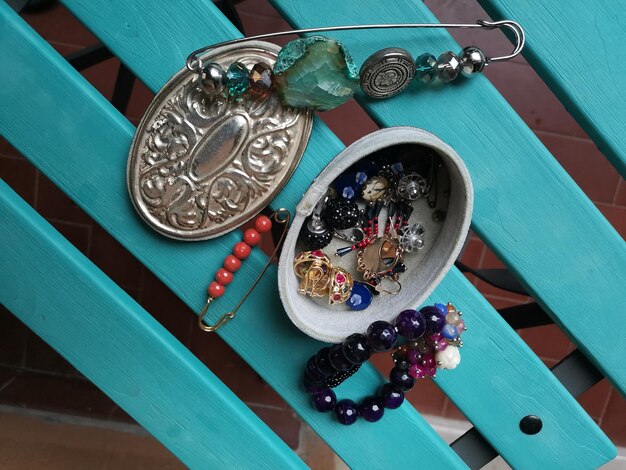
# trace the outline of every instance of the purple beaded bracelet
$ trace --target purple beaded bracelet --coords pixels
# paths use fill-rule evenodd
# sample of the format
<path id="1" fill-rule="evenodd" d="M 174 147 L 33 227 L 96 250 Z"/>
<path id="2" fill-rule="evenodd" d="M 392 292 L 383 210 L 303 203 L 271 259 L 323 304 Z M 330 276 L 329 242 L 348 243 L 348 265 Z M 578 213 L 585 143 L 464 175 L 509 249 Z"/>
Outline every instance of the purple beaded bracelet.
<path id="1" fill-rule="evenodd" d="M 417 378 L 435 377 L 436 369 L 453 369 L 460 363 L 461 335 L 466 329 L 462 313 L 449 303 L 425 307 L 419 310 L 404 310 L 396 318 L 393 325 L 385 321 L 375 321 L 368 327 L 366 335 L 358 333 L 351 335 L 342 343 L 323 348 L 307 361 L 303 382 L 305 390 L 312 395 L 315 408 L 321 412 L 334 411 L 339 423 L 349 425 L 355 423 L 359 415 L 368 422 L 376 422 L 382 418 L 385 409 L 396 409 L 404 402 L 404 392 L 412 389 Z M 358 404 L 348 399 L 337 400 L 335 393 L 332 389 L 354 374 L 370 357 L 373 352 L 389 351 L 395 348 L 401 336 L 408 340 L 392 353 L 394 364 L 389 376 L 389 382 L 383 385 L 377 395 L 367 397 Z"/>

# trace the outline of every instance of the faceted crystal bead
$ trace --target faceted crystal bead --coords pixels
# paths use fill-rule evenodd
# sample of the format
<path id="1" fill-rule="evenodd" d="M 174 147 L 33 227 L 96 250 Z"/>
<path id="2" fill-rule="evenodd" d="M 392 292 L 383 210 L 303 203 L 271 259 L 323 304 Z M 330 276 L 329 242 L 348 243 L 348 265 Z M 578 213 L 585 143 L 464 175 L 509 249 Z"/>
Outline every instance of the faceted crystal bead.
<path id="1" fill-rule="evenodd" d="M 435 79 L 437 75 L 436 71 L 435 66 L 437 62 L 435 57 L 432 54 L 426 53 L 417 57 L 415 62 L 416 66 L 415 78 L 425 83 L 429 83 Z"/>
<path id="2" fill-rule="evenodd" d="M 343 355 L 350 361 L 356 364 L 360 364 L 368 360 L 372 354 L 372 350 L 365 335 L 357 333 L 349 336 L 343 343 Z"/>
<path id="3" fill-rule="evenodd" d="M 359 413 L 366 421 L 370 422 L 374 422 L 378 421 L 383 417 L 384 413 L 384 407 L 382 401 L 377 397 L 369 397 L 364 399 L 361 403 L 359 407 Z"/>
<path id="4" fill-rule="evenodd" d="M 413 387 L 415 383 L 415 379 L 410 375 L 408 371 L 405 371 L 398 368 L 393 368 L 390 373 L 390 381 L 395 387 L 404 392 L 409 390 Z"/>
<path id="5" fill-rule="evenodd" d="M 235 62 L 229 66 L 226 73 L 226 85 L 231 96 L 239 96 L 247 90 L 249 86 L 249 73 L 245 65 L 240 62 Z"/>
<path id="6" fill-rule="evenodd" d="M 331 346 L 329 350 L 329 356 L 330 362 L 334 368 L 339 371 L 343 371 L 347 370 L 352 366 L 352 362 L 349 361 L 345 356 L 343 352 L 343 344 L 336 344 Z"/>
<path id="7" fill-rule="evenodd" d="M 382 388 L 380 392 L 380 396 L 382 400 L 384 406 L 389 409 L 396 409 L 403 403 L 404 399 L 404 393 L 400 390 L 396 388 L 393 384 L 387 382 Z"/>
<path id="8" fill-rule="evenodd" d="M 421 309 L 420 312 L 424 315 L 426 322 L 426 335 L 432 335 L 440 332 L 445 324 L 445 318 L 444 314 L 435 307 L 428 306 Z"/>
<path id="9" fill-rule="evenodd" d="M 457 78 L 459 74 L 460 70 L 460 63 L 459 59 L 455 54 L 449 51 L 440 55 L 437 61 L 436 68 L 438 78 L 443 82 L 450 82 Z"/>
<path id="10" fill-rule="evenodd" d="M 338 402 L 335 408 L 336 417 L 339 423 L 346 425 L 350 425 L 357 421 L 358 413 L 358 409 L 357 405 L 353 400 L 345 399 Z"/>
<path id="11" fill-rule="evenodd" d="M 394 327 L 389 323 L 385 321 L 376 321 L 369 326 L 367 333 L 368 340 L 374 351 L 387 351 L 391 349 L 395 346 L 397 338 L 397 333 Z"/>
<path id="12" fill-rule="evenodd" d="M 335 408 L 337 401 L 335 393 L 332 389 L 327 388 L 314 395 L 313 399 L 315 408 L 321 412 L 325 412 L 333 410 Z"/>
<path id="13" fill-rule="evenodd" d="M 272 88 L 272 70 L 270 66 L 263 62 L 261 62 L 254 65 L 251 70 L 249 76 L 249 91 L 255 96 L 260 97 L 264 97 L 268 95 Z"/>
<path id="14" fill-rule="evenodd" d="M 395 325 L 398 333 L 408 339 L 416 339 L 420 337 L 424 334 L 426 327 L 426 322 L 423 315 L 415 310 L 409 309 L 401 312 L 395 320 Z"/>
<path id="15" fill-rule="evenodd" d="M 353 95 L 359 85 L 359 79 L 356 67 L 350 55 L 338 41 L 320 36 L 313 36 L 292 41 L 282 48 L 278 55 L 277 61 L 274 67 L 274 83 L 283 104 L 299 108 L 310 108 L 322 111 L 333 109 L 349 100 Z"/>

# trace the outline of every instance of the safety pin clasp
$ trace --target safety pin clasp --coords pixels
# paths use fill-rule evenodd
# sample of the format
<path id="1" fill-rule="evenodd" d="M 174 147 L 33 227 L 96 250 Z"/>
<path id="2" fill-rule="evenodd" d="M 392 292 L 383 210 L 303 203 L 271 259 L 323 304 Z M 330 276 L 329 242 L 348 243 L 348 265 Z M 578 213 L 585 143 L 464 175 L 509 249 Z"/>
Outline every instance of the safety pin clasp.
<path id="1" fill-rule="evenodd" d="M 211 304 L 215 299 L 209 294 L 205 305 L 198 316 L 198 325 L 200 329 L 206 332 L 215 332 L 235 317 L 236 313 L 246 299 L 257 285 L 267 270 L 272 261 L 277 254 L 284 241 L 291 217 L 290 213 L 287 209 L 281 208 L 273 213 L 269 218 L 284 226 L 284 228 L 280 238 L 273 252 L 263 268 L 248 290 L 236 305 L 234 309 L 222 315 L 220 319 L 213 325 L 205 324 L 204 319 Z"/>

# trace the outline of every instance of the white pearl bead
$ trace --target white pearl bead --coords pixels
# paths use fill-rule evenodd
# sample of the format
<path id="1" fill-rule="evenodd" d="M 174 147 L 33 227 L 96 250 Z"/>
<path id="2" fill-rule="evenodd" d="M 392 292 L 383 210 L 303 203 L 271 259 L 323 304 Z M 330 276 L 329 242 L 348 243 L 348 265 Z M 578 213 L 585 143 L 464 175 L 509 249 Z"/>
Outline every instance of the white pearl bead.
<path id="1" fill-rule="evenodd" d="M 435 359 L 437 364 L 437 367 L 441 369 L 454 369 L 459 365 L 461 357 L 460 356 L 460 352 L 458 348 L 449 344 L 446 349 L 442 351 L 438 351 L 435 355 Z"/>

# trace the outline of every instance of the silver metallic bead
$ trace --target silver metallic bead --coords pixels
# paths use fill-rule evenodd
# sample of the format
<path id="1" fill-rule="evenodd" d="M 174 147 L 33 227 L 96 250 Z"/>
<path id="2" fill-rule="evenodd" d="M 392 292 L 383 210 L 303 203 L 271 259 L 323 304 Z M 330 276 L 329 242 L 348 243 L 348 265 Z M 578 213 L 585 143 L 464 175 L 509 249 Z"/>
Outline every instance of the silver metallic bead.
<path id="1" fill-rule="evenodd" d="M 437 75 L 439 79 L 443 82 L 450 82 L 456 79 L 460 71 L 460 62 L 458 57 L 451 51 L 448 51 L 441 54 L 438 59 L 436 65 Z"/>
<path id="2" fill-rule="evenodd" d="M 473 76 L 475 74 L 482 72 L 486 64 L 486 58 L 484 52 L 479 48 L 474 46 L 470 46 L 465 48 L 459 53 L 461 70 L 462 75 L 469 77 Z"/>
<path id="3" fill-rule="evenodd" d="M 209 63 L 203 67 L 200 77 L 200 81 L 205 92 L 211 95 L 216 94 L 222 91 L 224 87 L 225 72 L 219 64 L 215 63 Z"/>

